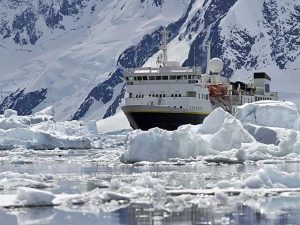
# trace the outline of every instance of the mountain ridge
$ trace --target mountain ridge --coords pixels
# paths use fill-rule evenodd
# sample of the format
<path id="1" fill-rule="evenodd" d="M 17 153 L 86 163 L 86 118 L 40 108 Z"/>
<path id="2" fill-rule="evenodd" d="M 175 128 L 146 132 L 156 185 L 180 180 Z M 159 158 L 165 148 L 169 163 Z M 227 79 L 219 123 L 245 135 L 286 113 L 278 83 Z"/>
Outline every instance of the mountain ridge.
<path id="1" fill-rule="evenodd" d="M 3 87 L 7 87 L 0 105 L 0 113 L 9 108 L 17 109 L 19 114 L 29 114 L 53 104 L 58 110 L 57 119 L 61 120 L 70 119 L 81 119 L 85 120 L 106 118 L 114 114 L 120 108 L 125 92 L 123 77 L 123 72 L 125 68 L 154 65 L 159 49 L 160 30 L 165 25 L 171 33 L 168 48 L 171 60 L 179 60 L 185 66 L 201 66 L 205 70 L 206 60 L 206 52 L 205 45 L 211 42 L 212 56 L 222 58 L 225 63 L 225 69 L 222 74 L 237 80 L 246 80 L 253 71 L 262 70 L 274 74 L 275 87 L 279 87 L 280 82 L 284 81 L 294 88 L 293 80 L 297 79 L 297 63 L 300 59 L 300 37 L 296 35 L 300 33 L 300 4 L 295 0 L 285 0 L 281 2 L 277 0 L 252 1 L 240 0 L 192 0 L 188 2 L 171 0 L 142 0 L 138 3 L 132 0 L 128 1 L 101 1 L 85 0 L 71 1 L 61 0 L 59 6 L 48 0 L 46 6 L 40 9 L 44 18 L 53 18 L 46 23 L 46 31 L 55 36 L 54 40 L 47 40 L 42 43 L 47 54 L 37 55 L 28 62 L 24 61 L 25 66 L 15 69 L 10 73 L 15 80 L 2 77 Z M 8 36 L 7 25 L 0 18 L 0 35 L 5 41 L 20 34 L 12 48 L 20 48 L 24 51 L 32 51 L 35 55 L 35 50 L 44 37 L 32 23 L 27 23 L 27 18 L 31 21 L 38 21 L 30 14 L 22 13 L 14 31 Z M 28 37 L 23 44 L 24 32 L 30 30 Z M 50 46 L 62 39 L 57 48 Z M 57 35 L 57 30 L 67 32 L 61 36 Z M 0 48 L 0 56 L 5 56 L 4 50 Z M 280 77 L 280 72 L 288 74 Z M 33 46 L 33 50 L 28 50 L 29 46 Z M 38 5 L 41 1 L 33 2 Z"/>

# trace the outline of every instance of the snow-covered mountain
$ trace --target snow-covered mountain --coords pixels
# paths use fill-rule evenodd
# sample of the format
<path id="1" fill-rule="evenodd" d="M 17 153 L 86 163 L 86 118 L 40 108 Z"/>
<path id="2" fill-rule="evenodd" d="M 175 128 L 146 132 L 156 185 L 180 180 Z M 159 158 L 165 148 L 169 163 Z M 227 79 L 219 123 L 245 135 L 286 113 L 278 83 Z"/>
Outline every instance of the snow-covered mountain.
<path id="1" fill-rule="evenodd" d="M 170 60 L 178 60 L 184 65 L 196 65 L 205 67 L 206 61 L 205 45 L 210 42 L 212 47 L 212 56 L 222 57 L 226 64 L 224 75 L 237 80 L 245 80 L 255 71 L 265 70 L 273 79 L 273 89 L 286 92 L 297 92 L 300 79 L 299 75 L 300 49 L 300 1 L 294 0 L 147 0 L 2 0 L 0 4 L 0 87 L 1 100 L 0 113 L 9 108 L 13 108 L 23 115 L 34 113 L 50 105 L 56 108 L 56 118 L 60 120 L 73 119 L 81 119 L 85 120 L 106 118 L 114 114 L 119 108 L 125 93 L 123 74 L 124 68 L 155 65 L 156 55 L 159 49 L 160 31 L 164 25 L 171 31 L 170 41 L 168 45 Z"/>

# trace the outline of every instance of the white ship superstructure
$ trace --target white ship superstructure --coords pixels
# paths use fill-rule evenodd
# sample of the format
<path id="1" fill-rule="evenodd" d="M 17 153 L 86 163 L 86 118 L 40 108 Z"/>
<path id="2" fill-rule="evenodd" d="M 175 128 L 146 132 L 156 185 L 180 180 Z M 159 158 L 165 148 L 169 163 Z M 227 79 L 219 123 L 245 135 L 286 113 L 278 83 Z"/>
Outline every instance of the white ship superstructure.
<path id="1" fill-rule="evenodd" d="M 176 62 L 172 62 L 168 61 L 167 52 L 167 31 L 164 29 L 162 33 L 162 37 L 161 49 L 163 53 L 157 60 L 158 68 L 148 67 L 131 69 L 127 69 L 125 73 L 125 78 L 127 85 L 127 96 L 125 99 L 125 104 L 122 108 L 130 123 L 133 128 L 146 130 L 154 127 L 158 127 L 170 130 L 177 129 L 178 126 L 185 124 L 200 124 L 209 113 L 217 107 L 221 107 L 228 112 L 233 113 L 236 107 L 243 104 L 261 100 L 277 100 L 279 95 L 275 92 L 270 92 L 270 83 L 271 79 L 266 73 L 255 73 L 251 82 L 247 84 L 240 82 L 231 83 L 225 78 L 219 75 L 223 68 L 223 64 L 222 60 L 217 58 L 211 59 L 209 55 L 210 50 L 208 47 L 208 63 L 206 73 L 202 74 L 200 67 L 182 67 Z"/>

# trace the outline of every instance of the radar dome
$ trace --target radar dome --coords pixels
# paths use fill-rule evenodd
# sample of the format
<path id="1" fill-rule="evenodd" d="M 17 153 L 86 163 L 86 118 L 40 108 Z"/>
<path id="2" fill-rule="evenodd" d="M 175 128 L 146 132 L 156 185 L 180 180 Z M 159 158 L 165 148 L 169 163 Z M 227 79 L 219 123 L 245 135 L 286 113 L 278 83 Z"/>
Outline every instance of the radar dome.
<path id="1" fill-rule="evenodd" d="M 222 70 L 224 66 L 224 65 L 223 61 L 219 58 L 214 58 L 210 60 L 208 64 L 209 70 L 210 71 L 214 74 L 219 74 Z"/>

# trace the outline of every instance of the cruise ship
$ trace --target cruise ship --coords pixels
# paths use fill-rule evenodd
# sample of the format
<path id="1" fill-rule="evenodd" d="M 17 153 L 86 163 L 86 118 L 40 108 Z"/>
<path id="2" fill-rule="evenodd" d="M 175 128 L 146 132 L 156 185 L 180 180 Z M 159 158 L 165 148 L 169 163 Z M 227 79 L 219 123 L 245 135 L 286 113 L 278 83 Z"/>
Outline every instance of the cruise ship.
<path id="1" fill-rule="evenodd" d="M 271 79 L 266 73 L 262 72 L 254 73 L 250 83 L 236 82 L 231 82 L 226 78 L 220 75 L 224 65 L 223 61 L 218 58 L 210 59 L 210 45 L 207 46 L 207 68 L 205 73 L 201 73 L 201 68 L 197 67 L 181 67 L 178 62 L 168 61 L 167 48 L 167 40 L 168 32 L 163 28 L 160 47 L 162 52 L 157 58 L 157 67 L 148 67 L 127 69 L 125 72 L 125 77 L 127 92 L 125 99 L 125 104 L 122 108 L 132 128 L 146 130 L 157 127 L 168 130 L 174 130 L 184 124 L 201 124 L 206 116 L 216 108 L 221 107 L 230 113 L 234 113 L 236 107 L 244 104 L 262 100 L 278 100 L 278 92 L 270 92 L 270 85 Z"/>

